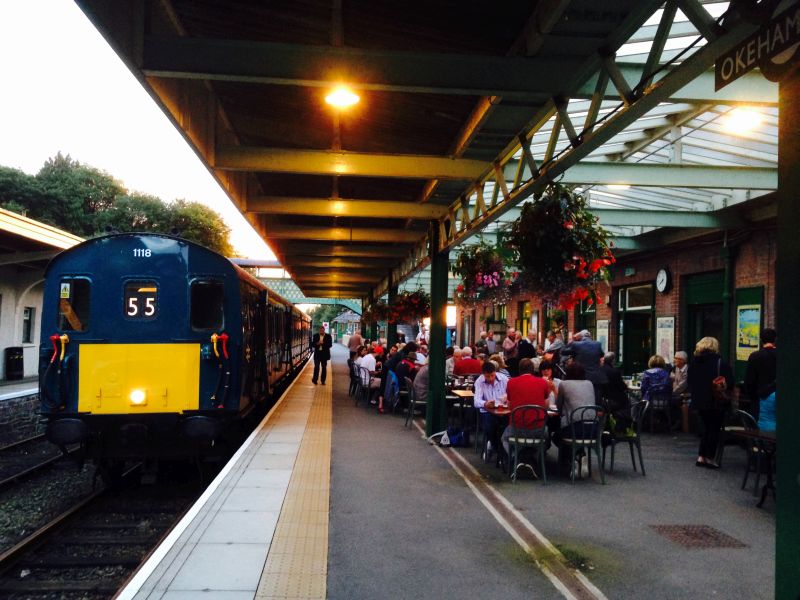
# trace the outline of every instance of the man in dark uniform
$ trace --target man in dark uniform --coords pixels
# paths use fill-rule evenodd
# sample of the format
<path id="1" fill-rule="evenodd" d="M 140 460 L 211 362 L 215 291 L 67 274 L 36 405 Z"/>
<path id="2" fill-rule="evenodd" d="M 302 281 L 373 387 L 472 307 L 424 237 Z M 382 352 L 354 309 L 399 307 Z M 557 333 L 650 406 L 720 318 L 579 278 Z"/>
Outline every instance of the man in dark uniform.
<path id="1" fill-rule="evenodd" d="M 317 384 L 321 364 L 321 383 L 324 385 L 326 381 L 327 369 L 327 363 L 330 359 L 330 349 L 332 346 L 332 339 L 330 335 L 325 332 L 325 327 L 320 325 L 319 332 L 312 337 L 311 345 L 313 350 L 314 370 L 312 380 L 313 384 Z"/>
<path id="2" fill-rule="evenodd" d="M 759 415 L 760 401 L 765 398 L 773 391 L 776 378 L 777 355 L 776 350 L 776 330 L 769 328 L 764 328 L 761 334 L 762 349 L 750 354 L 748 359 L 744 385 L 751 402 L 750 411 L 755 420 L 758 421 Z"/>

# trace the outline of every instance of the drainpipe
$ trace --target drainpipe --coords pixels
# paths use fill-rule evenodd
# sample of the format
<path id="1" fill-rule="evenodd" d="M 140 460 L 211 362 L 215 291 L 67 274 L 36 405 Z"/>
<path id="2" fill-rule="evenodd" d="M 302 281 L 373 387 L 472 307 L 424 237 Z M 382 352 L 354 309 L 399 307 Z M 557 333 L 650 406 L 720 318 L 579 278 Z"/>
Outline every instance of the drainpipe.
<path id="1" fill-rule="evenodd" d="M 728 231 L 724 230 L 723 245 L 721 252 L 721 256 L 723 260 L 724 270 L 722 299 L 723 303 L 722 340 L 720 340 L 721 349 L 720 347 L 721 356 L 732 364 L 730 351 L 731 347 L 732 323 L 732 316 L 734 269 L 734 248 L 728 244 Z"/>

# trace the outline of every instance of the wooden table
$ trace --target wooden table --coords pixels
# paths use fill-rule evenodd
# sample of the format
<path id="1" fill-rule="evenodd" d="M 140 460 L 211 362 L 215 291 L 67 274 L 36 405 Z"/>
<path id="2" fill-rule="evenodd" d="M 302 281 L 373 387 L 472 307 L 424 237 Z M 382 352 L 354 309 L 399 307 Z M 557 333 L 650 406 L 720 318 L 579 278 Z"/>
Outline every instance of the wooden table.
<path id="1" fill-rule="evenodd" d="M 461 390 L 457 389 L 450 392 L 450 393 L 463 399 L 474 399 L 474 391 L 470 390 Z"/>
<path id="2" fill-rule="evenodd" d="M 760 442 L 760 448 L 763 450 L 766 461 L 766 472 L 767 478 L 762 490 L 760 501 L 758 502 L 757 507 L 761 508 L 767 496 L 768 490 L 772 490 L 774 499 L 776 495 L 776 490 L 773 475 L 773 459 L 776 453 L 777 446 L 776 431 L 771 431 L 751 429 L 745 429 L 743 430 L 733 430 L 729 432 L 732 435 L 743 438 L 749 442 Z"/>

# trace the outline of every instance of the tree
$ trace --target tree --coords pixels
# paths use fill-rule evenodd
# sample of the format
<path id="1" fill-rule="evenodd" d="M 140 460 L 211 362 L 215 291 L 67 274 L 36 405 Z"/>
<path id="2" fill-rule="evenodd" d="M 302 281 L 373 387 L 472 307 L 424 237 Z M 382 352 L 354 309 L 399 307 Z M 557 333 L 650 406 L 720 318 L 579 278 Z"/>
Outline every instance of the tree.
<path id="1" fill-rule="evenodd" d="M 312 317 L 312 324 L 315 331 L 321 326 L 323 322 L 329 322 L 329 323 L 346 309 L 344 306 L 336 304 L 329 304 L 325 305 L 320 305 L 312 312 L 308 315 Z"/>
<path id="2" fill-rule="evenodd" d="M 110 230 L 122 232 L 136 231 L 141 232 L 156 232 L 169 233 L 172 228 L 172 222 L 170 206 L 165 204 L 159 197 L 138 193 L 133 193 L 117 198 L 113 206 L 97 215 L 97 227 L 99 232 Z"/>
<path id="3" fill-rule="evenodd" d="M 235 254 L 229 240 L 230 228 L 225 224 L 220 215 L 205 205 L 195 202 L 188 202 L 184 200 L 178 200 L 170 205 L 170 217 L 171 227 L 177 230 L 178 235 L 214 250 L 225 256 L 231 257 Z"/>
<path id="4" fill-rule="evenodd" d="M 0 166 L 0 207 L 22 214 L 28 214 L 28 206 L 33 206 L 41 198 L 42 192 L 36 178 L 17 169 Z"/>
<path id="5" fill-rule="evenodd" d="M 42 192 L 41 200 L 33 206 L 29 206 L 30 216 L 82 236 L 91 236 L 99 232 L 97 214 L 112 207 L 117 197 L 125 195 L 127 191 L 122 184 L 106 173 L 72 159 L 69 155 L 64 156 L 59 152 L 55 157 L 48 159 L 36 177 Z"/>
<path id="6" fill-rule="evenodd" d="M 122 232 L 140 231 L 173 234 L 206 246 L 226 256 L 233 256 L 233 249 L 229 240 L 230 230 L 218 213 L 201 203 L 178 200 L 168 205 L 156 196 L 136 192 L 130 193 L 110 175 L 93 167 L 81 163 L 60 153 L 47 160 L 36 176 L 30 176 L 19 170 L 0 166 L 0 206 L 84 237 L 99 235 L 111 230 Z"/>

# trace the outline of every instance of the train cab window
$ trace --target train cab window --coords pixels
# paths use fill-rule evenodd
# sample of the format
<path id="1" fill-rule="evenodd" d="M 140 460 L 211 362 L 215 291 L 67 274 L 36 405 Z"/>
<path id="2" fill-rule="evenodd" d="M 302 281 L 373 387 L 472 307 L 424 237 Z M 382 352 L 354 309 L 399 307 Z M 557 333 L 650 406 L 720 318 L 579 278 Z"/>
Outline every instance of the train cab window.
<path id="1" fill-rule="evenodd" d="M 89 328 L 90 310 L 90 293 L 91 287 L 89 279 L 77 278 L 65 278 L 60 281 L 58 321 L 58 329 L 62 331 L 85 331 Z"/>
<path id="2" fill-rule="evenodd" d="M 155 319 L 158 315 L 158 284 L 154 281 L 132 281 L 126 282 L 124 290 L 124 314 L 128 319 L 149 321 Z"/>
<path id="3" fill-rule="evenodd" d="M 221 281 L 197 280 L 191 283 L 191 327 L 195 330 L 221 330 L 223 326 L 224 306 L 224 289 Z"/>

